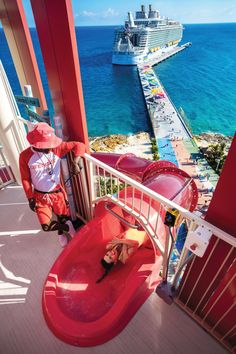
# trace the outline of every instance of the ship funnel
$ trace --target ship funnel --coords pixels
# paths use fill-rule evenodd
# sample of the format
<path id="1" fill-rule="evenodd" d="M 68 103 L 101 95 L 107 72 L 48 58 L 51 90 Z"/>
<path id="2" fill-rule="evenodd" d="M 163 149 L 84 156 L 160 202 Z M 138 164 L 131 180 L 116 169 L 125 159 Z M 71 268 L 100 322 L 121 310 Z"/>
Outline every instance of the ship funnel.
<path id="1" fill-rule="evenodd" d="M 159 15 L 158 11 L 152 9 L 152 5 L 149 5 L 149 11 L 148 18 L 153 18 L 154 19 L 159 17 Z"/>
<path id="2" fill-rule="evenodd" d="M 143 5 L 141 5 L 141 11 L 137 11 L 136 14 L 136 19 L 143 19 L 147 18 L 147 16 L 145 10 L 145 6 Z"/>
<path id="3" fill-rule="evenodd" d="M 135 27 L 133 16 L 131 12 L 128 12 L 128 19 L 130 27 Z"/>

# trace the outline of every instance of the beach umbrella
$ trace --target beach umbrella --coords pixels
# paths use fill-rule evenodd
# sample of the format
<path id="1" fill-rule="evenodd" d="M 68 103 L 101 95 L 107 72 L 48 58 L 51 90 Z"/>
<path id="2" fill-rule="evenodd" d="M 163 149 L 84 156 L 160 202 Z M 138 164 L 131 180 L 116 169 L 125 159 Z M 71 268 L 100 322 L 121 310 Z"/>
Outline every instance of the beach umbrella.
<path id="1" fill-rule="evenodd" d="M 152 90 L 151 88 L 151 92 L 154 93 L 152 94 L 157 93 L 158 89 L 157 91 L 157 88 L 153 88 Z"/>
<path id="2" fill-rule="evenodd" d="M 157 85 L 158 84 L 157 81 L 153 80 L 148 80 L 150 84 Z"/>
<path id="3" fill-rule="evenodd" d="M 153 87 L 157 87 L 158 86 L 154 83 L 149 83 L 149 85 Z"/>

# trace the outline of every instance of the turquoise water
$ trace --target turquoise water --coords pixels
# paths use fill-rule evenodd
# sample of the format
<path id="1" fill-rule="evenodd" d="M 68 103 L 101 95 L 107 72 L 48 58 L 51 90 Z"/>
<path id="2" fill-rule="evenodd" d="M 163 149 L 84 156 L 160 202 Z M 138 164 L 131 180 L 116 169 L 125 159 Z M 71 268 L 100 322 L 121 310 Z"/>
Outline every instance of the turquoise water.
<path id="1" fill-rule="evenodd" d="M 235 68 L 236 58 L 236 23 L 230 24 L 213 24 L 185 25 L 184 38 L 183 42 L 192 42 L 192 46 L 180 53 L 155 67 L 155 70 L 177 108 L 182 107 L 188 117 L 193 133 L 212 132 L 217 132 L 227 135 L 233 135 L 236 129 L 236 72 Z M 77 27 L 76 30 L 87 119 L 89 134 L 91 136 L 119 133 L 127 134 L 142 131 L 147 131 L 151 129 L 145 106 L 137 71 L 135 67 L 113 66 L 111 62 L 111 52 L 113 43 L 114 25 L 104 27 Z M 20 94 L 20 89 L 2 30 L 0 28 L 0 58 L 3 63 L 15 94 Z M 35 29 L 30 29 L 50 110 L 53 111 L 44 68 Z"/>
<path id="2" fill-rule="evenodd" d="M 226 135 L 233 135 L 236 129 L 236 27 L 236 23 L 231 24 L 217 24 L 185 25 L 184 38 L 184 42 L 192 41 L 192 46 L 156 67 L 155 70 L 158 74 L 168 93 L 176 106 L 184 109 L 194 133 L 200 133 L 208 131 L 222 133 Z"/>

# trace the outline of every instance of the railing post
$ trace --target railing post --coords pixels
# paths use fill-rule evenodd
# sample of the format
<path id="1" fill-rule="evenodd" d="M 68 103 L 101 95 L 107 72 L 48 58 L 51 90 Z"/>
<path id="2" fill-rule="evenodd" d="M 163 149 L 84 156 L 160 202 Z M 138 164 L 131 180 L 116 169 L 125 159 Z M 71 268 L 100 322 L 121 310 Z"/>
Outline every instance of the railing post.
<path id="1" fill-rule="evenodd" d="M 166 235 L 165 240 L 164 252 L 162 265 L 163 265 L 162 277 L 164 281 L 167 281 L 168 274 L 168 266 L 167 262 L 169 257 L 169 253 L 171 250 L 171 248 L 170 235 L 168 231 L 168 227 L 167 226 L 163 226 L 165 227 L 165 231 Z"/>
<path id="2" fill-rule="evenodd" d="M 90 176 L 90 171 L 88 171 L 87 164 L 85 159 L 82 159 L 82 168 L 80 174 L 80 176 L 82 187 L 84 199 L 84 206 L 86 210 L 85 211 L 87 218 L 87 220 L 91 220 L 93 216 L 92 199 L 90 189 L 91 188 L 89 184 L 88 182 L 87 184 L 87 179 L 86 175 Z"/>
<path id="3" fill-rule="evenodd" d="M 89 171 L 89 178 L 90 190 L 91 202 L 95 200 L 96 199 L 96 195 L 94 183 L 94 177 L 95 179 L 94 172 L 93 163 L 90 161 L 88 161 Z M 93 208 L 91 204 L 91 213 L 93 210 Z"/>
<path id="4" fill-rule="evenodd" d="M 185 262 L 188 254 L 189 252 L 189 251 L 185 246 L 185 241 L 183 247 L 180 257 L 176 270 L 176 274 L 177 274 L 179 270 Z M 194 222 L 191 222 L 188 228 L 188 232 L 193 231 L 196 226 Z M 176 280 L 174 276 L 174 278 L 173 282 L 174 284 Z"/>

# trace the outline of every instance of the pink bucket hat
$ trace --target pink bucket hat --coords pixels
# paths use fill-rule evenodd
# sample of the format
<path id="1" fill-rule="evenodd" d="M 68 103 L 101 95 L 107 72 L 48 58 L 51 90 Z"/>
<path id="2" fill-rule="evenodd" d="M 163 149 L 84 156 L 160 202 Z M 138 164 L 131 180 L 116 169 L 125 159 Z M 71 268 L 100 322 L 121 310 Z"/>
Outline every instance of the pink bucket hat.
<path id="1" fill-rule="evenodd" d="M 45 149 L 54 148 L 58 146 L 62 141 L 62 139 L 61 139 L 54 134 L 54 129 L 47 124 L 48 123 L 40 122 L 35 125 L 33 130 L 31 131 L 27 134 L 27 139 L 30 144 L 34 147 L 40 149 Z"/>

